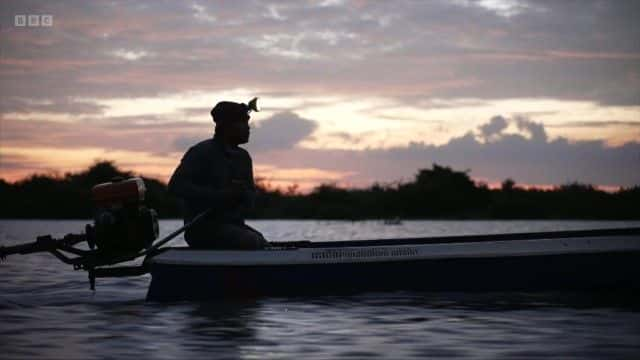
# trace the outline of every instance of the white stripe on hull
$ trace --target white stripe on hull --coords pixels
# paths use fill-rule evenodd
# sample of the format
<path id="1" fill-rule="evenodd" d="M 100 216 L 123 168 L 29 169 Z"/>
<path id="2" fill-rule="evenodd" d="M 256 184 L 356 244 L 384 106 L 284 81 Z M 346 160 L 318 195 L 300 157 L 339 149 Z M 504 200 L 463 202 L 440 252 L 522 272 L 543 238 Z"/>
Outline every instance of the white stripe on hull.
<path id="1" fill-rule="evenodd" d="M 480 258 L 549 255 L 556 255 L 626 251 L 640 251 L 640 236 L 636 235 L 618 236 L 577 237 L 524 240 L 517 240 L 424 244 L 344 247 L 326 248 L 305 248 L 251 251 L 170 249 L 154 257 L 150 262 L 158 264 L 216 266 L 237 266 L 315 264 L 403 261 L 456 258 Z"/>

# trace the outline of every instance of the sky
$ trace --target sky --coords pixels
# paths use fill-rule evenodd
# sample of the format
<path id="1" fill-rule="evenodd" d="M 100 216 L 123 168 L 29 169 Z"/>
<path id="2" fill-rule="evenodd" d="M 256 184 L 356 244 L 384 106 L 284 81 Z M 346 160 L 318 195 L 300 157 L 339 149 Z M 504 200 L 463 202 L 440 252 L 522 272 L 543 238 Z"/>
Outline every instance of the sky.
<path id="1" fill-rule="evenodd" d="M 548 186 L 578 181 L 611 189 L 640 185 L 640 47 L 640 1 L 545 1 L 505 0 L 351 1 L 326 0 L 320 1 L 5 1 L 0 4 L 0 178 L 14 182 L 35 173 L 59 174 L 85 169 L 97 160 L 113 160 L 120 168 L 167 181 L 187 148 L 212 136 L 214 126 L 208 111 L 220 100 L 245 102 L 257 95 L 263 111 L 252 114 L 252 140 L 246 147 L 252 155 L 255 175 L 275 187 L 296 184 L 304 191 L 326 182 L 350 188 L 410 181 L 417 172 L 435 163 L 467 171 L 474 180 L 496 186 L 507 177 L 524 186 Z M 16 26 L 16 15 L 53 20 L 45 26 Z"/>

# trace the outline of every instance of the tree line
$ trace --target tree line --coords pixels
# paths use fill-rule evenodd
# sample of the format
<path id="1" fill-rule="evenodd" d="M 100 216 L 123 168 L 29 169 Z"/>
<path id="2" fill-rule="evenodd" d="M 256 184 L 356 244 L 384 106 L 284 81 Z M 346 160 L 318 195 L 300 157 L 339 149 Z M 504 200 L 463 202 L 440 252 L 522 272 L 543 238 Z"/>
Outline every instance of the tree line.
<path id="1" fill-rule="evenodd" d="M 256 205 L 249 217 L 259 219 L 347 219 L 351 220 L 372 219 L 628 219 L 640 219 L 640 186 L 622 188 L 615 192 L 605 192 L 589 184 L 575 183 L 560 185 L 550 189 L 527 189 L 519 187 L 511 179 L 505 179 L 500 189 L 491 189 L 487 185 L 474 182 L 467 171 L 458 171 L 434 163 L 431 168 L 420 169 L 411 181 L 392 185 L 376 184 L 360 189 L 341 188 L 333 184 L 322 184 L 308 193 L 299 193 L 292 188 L 285 190 L 270 187 L 265 181 L 257 181 L 257 195 Z M 110 161 L 101 161 L 78 173 L 68 173 L 62 176 L 44 175 L 35 175 L 15 183 L 8 183 L 0 178 L 0 218 L 86 219 L 91 217 L 94 207 L 89 193 L 93 186 L 119 177 L 126 178 L 134 176 L 132 172 L 120 170 Z M 162 218 L 180 218 L 182 214 L 180 201 L 168 193 L 166 184 L 155 179 L 143 177 L 147 188 L 146 199 L 147 206 L 156 209 Z"/>

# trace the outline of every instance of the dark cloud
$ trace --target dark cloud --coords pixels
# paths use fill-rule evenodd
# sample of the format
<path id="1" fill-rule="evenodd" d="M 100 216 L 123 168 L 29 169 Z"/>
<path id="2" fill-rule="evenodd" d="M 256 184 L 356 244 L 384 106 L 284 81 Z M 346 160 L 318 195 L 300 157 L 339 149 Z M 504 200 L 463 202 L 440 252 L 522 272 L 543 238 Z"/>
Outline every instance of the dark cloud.
<path id="1" fill-rule="evenodd" d="M 182 108 L 180 109 L 185 115 L 190 116 L 199 116 L 205 118 L 211 118 L 210 112 L 211 112 L 213 105 L 210 107 L 196 107 Z"/>
<path id="2" fill-rule="evenodd" d="M 180 139 L 186 138 L 203 140 L 212 135 L 212 126 L 208 124 L 202 124 L 189 122 L 143 123 L 124 122 L 126 126 L 108 121 L 100 122 L 96 121 L 80 123 L 69 123 L 39 120 L 18 120 L 4 118 L 0 130 L 0 144 L 4 147 L 26 148 L 33 147 L 48 147 L 62 149 L 102 148 L 108 150 L 121 150 L 154 153 L 171 153 L 181 150 L 185 150 L 184 143 Z"/>
<path id="3" fill-rule="evenodd" d="M 487 140 L 494 136 L 499 135 L 503 130 L 507 128 L 508 124 L 506 119 L 501 116 L 493 116 L 488 123 L 479 126 L 479 130 L 483 138 Z"/>
<path id="4" fill-rule="evenodd" d="M 100 114 L 104 111 L 106 107 L 95 102 L 83 101 L 77 101 L 67 97 L 60 97 L 54 100 L 45 99 L 45 101 L 38 99 L 31 99 L 15 97 L 10 97 L 0 100 L 0 108 L 3 113 L 15 112 L 17 113 L 34 112 L 57 113 L 66 113 L 78 115 L 94 114 Z"/>
<path id="5" fill-rule="evenodd" d="M 531 141 L 538 142 L 547 143 L 547 135 L 546 131 L 544 127 L 541 123 L 536 123 L 531 121 L 526 118 L 521 117 L 517 117 L 516 122 L 518 129 L 526 132 L 530 135 Z"/>
<path id="6" fill-rule="evenodd" d="M 355 135 L 345 132 L 333 132 L 326 135 L 330 137 L 335 137 L 343 141 L 347 142 L 351 144 L 357 144 L 361 142 L 362 140 L 362 136 L 359 136 Z"/>
<path id="7" fill-rule="evenodd" d="M 251 141 L 247 146 L 250 149 L 256 151 L 268 151 L 278 149 L 291 149 L 301 141 L 313 133 L 317 126 L 315 122 L 300 117 L 292 112 L 282 112 L 262 121 L 252 130 Z"/>
<path id="8" fill-rule="evenodd" d="M 212 136 L 214 130 L 213 123 L 206 121 L 198 122 L 169 120 L 171 115 L 161 116 L 124 116 L 101 119 L 88 119 L 73 123 L 39 120 L 23 120 L 3 118 L 0 130 L 0 145 L 11 147 L 46 147 L 69 148 L 98 147 L 113 150 L 143 151 L 153 153 L 184 151 L 193 145 Z M 315 122 L 302 118 L 291 112 L 282 112 L 262 121 L 252 129 L 252 140 L 249 148 L 256 151 L 267 151 L 277 149 L 290 149 L 312 133 L 317 127 Z"/>
<path id="9" fill-rule="evenodd" d="M 179 151 L 186 152 L 189 148 L 210 137 L 206 137 L 195 135 L 191 136 L 180 136 L 176 138 L 173 142 L 173 149 Z"/>
<path id="10" fill-rule="evenodd" d="M 592 128 L 615 127 L 623 126 L 626 127 L 640 127 L 640 121 L 574 121 L 572 122 L 565 122 L 556 124 L 552 124 L 546 125 L 546 127 L 565 128 Z"/>
<path id="11" fill-rule="evenodd" d="M 27 156 L 16 154 L 2 154 L 0 157 L 0 169 L 7 170 L 26 170 L 30 169 L 39 168 L 42 164 L 35 162 Z"/>
<path id="12" fill-rule="evenodd" d="M 3 51 L 0 74 L 0 95 L 54 99 L 60 96 L 116 97 L 135 96 L 153 96 L 189 90 L 222 90 L 232 88 L 257 88 L 269 92 L 339 93 L 378 95 L 405 99 L 410 96 L 449 98 L 471 97 L 488 99 L 526 97 L 593 100 L 606 104 L 639 104 L 640 30 L 635 24 L 640 5 L 637 1 L 587 1 L 517 2 L 525 5 L 506 11 L 486 6 L 492 2 L 441 1 L 348 2 L 337 6 L 319 6 L 313 2 L 220 2 L 197 4 L 186 2 L 76 2 L 60 1 L 36 2 L 8 1 L 0 9 L 4 35 L 0 40 Z M 54 14 L 54 26 L 48 30 L 11 27 L 14 14 L 28 11 Z M 136 55 L 128 59 L 123 54 Z"/>
<path id="13" fill-rule="evenodd" d="M 293 151 L 276 151 L 256 154 L 256 162 L 283 167 L 314 167 L 322 169 L 355 173 L 346 182 L 365 185 L 375 181 L 392 182 L 402 179 L 409 180 L 418 169 L 430 167 L 433 162 L 451 166 L 457 169 L 471 169 L 474 177 L 497 183 L 509 177 L 521 183 L 534 184 L 560 184 L 575 181 L 586 182 L 599 185 L 632 186 L 640 184 L 640 142 L 631 142 L 618 146 L 608 146 L 602 141 L 569 141 L 564 138 L 549 139 L 541 125 L 519 119 L 524 130 L 529 131 L 530 137 L 516 134 L 502 134 L 490 142 L 481 141 L 472 133 L 452 139 L 446 144 L 438 146 L 421 143 L 412 143 L 405 147 L 396 147 L 388 149 L 344 150 L 327 150 L 297 149 Z"/>

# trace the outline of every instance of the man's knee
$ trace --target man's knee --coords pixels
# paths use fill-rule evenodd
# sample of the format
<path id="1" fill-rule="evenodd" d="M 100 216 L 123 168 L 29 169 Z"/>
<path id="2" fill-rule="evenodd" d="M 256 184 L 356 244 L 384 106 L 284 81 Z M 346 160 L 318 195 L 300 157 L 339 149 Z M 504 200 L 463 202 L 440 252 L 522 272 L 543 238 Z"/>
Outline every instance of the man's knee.
<path id="1" fill-rule="evenodd" d="M 240 248 L 249 250 L 256 249 L 260 249 L 265 248 L 266 242 L 262 236 L 254 232 L 247 230 L 246 229 L 240 238 L 236 241 Z"/>
<path id="2" fill-rule="evenodd" d="M 190 247 L 201 249 L 226 249 L 253 250 L 262 249 L 267 246 L 267 242 L 260 233 L 247 227 L 233 224 L 227 224 L 207 232 L 206 236 L 200 232 L 187 234 L 185 238 Z"/>
<path id="3" fill-rule="evenodd" d="M 253 250 L 265 248 L 267 242 L 261 234 L 257 232 L 242 226 L 233 225 L 229 225 L 221 232 L 222 238 L 220 239 L 224 248 L 234 249 Z"/>

